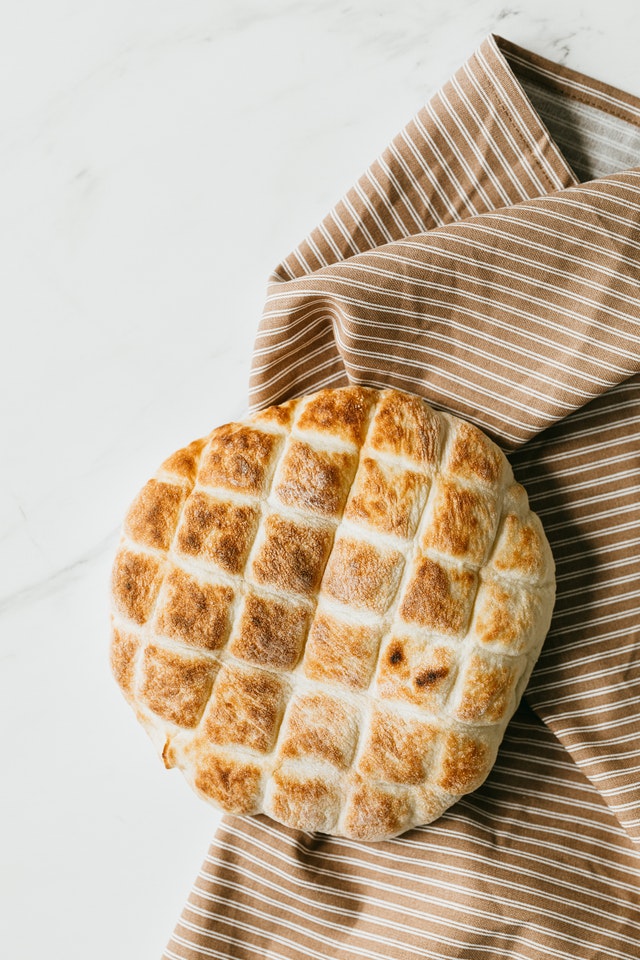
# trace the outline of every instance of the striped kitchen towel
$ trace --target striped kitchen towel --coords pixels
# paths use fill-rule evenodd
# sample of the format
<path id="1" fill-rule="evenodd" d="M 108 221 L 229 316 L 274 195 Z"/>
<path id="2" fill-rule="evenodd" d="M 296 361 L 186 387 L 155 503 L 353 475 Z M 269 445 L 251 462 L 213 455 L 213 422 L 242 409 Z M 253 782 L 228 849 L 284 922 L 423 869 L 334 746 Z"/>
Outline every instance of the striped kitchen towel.
<path id="1" fill-rule="evenodd" d="M 395 139 L 326 218 L 273 273 L 254 351 L 249 400 L 255 409 L 324 387 L 355 383 L 412 390 L 437 407 L 475 422 L 503 446 L 543 522 L 556 558 L 558 595 L 552 627 L 524 701 L 508 729 L 494 769 L 485 784 L 433 823 L 385 843 L 369 844 L 294 831 L 264 818 L 224 818 L 166 951 L 165 960 L 217 958 L 291 960 L 398 960 L 408 958 L 637 960 L 640 955 L 640 222 L 640 100 L 491 36 Z"/>

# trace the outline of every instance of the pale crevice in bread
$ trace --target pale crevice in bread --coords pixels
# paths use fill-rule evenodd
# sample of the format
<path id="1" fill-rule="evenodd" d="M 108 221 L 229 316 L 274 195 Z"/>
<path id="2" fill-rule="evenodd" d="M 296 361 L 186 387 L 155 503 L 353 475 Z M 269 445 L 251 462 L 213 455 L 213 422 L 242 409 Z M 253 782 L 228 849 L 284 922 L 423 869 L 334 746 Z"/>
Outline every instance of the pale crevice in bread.
<path id="1" fill-rule="evenodd" d="M 549 625 L 554 596 L 553 559 L 541 526 L 502 452 L 476 428 L 407 394 L 354 387 L 323 390 L 224 426 L 167 459 L 131 505 L 114 567 L 112 660 L 115 676 L 168 766 L 180 766 L 196 793 L 219 807 L 238 814 L 266 812 L 290 826 L 341 834 L 362 842 L 392 836 L 437 817 L 460 796 L 478 786 L 490 770 L 504 729 L 524 690 Z"/>

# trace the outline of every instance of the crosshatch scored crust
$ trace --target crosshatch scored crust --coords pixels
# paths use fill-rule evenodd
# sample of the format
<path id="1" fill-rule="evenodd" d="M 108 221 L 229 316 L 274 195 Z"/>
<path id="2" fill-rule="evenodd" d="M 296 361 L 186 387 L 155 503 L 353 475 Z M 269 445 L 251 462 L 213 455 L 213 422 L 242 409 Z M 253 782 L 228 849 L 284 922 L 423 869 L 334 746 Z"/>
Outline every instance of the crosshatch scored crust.
<path id="1" fill-rule="evenodd" d="M 178 766 L 199 795 L 226 811 L 239 814 L 265 813 L 291 827 L 367 840 L 385 839 L 436 818 L 462 795 L 479 787 L 491 769 L 507 723 L 516 708 L 549 627 L 555 593 L 553 557 L 541 526 L 502 452 L 473 425 L 428 407 L 420 398 L 395 391 L 351 387 L 324 391 L 256 413 L 241 423 L 224 425 L 172 455 L 142 490 L 128 511 L 112 575 L 112 666 L 117 681 L 169 767 Z"/>

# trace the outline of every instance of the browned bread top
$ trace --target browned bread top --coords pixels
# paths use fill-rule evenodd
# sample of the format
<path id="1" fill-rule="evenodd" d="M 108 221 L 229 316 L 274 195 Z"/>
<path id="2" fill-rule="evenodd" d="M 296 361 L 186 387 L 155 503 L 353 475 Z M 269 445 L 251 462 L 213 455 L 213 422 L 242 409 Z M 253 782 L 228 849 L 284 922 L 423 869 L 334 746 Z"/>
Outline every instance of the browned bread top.
<path id="1" fill-rule="evenodd" d="M 228 812 L 265 813 L 290 826 L 368 840 L 385 838 L 436 818 L 463 794 L 478 787 L 490 770 L 505 727 L 519 700 L 548 629 L 554 598 L 554 563 L 542 527 L 502 452 L 477 428 L 402 392 L 353 387 L 321 391 L 223 426 L 168 458 L 140 493 L 128 511 L 112 575 L 112 664 L 116 679 L 169 766 L 179 766 L 198 794 Z"/>

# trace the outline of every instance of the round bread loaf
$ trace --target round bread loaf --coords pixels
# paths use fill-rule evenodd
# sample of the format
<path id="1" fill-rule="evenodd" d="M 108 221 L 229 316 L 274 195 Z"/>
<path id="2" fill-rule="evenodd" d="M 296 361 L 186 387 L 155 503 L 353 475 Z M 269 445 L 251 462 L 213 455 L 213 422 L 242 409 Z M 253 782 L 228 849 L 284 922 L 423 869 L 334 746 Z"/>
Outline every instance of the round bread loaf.
<path id="1" fill-rule="evenodd" d="M 112 665 L 117 681 L 169 767 L 179 766 L 198 795 L 225 811 L 238 814 L 265 813 L 287 826 L 374 842 L 435 819 L 461 796 L 477 788 L 489 773 L 506 726 L 519 701 L 548 630 L 555 595 L 553 558 L 540 522 L 500 449 L 475 427 L 402 392 L 350 387 L 318 392 L 218 428 L 171 456 L 137 496 L 126 517 L 112 575 Z"/>

